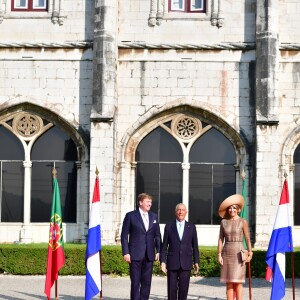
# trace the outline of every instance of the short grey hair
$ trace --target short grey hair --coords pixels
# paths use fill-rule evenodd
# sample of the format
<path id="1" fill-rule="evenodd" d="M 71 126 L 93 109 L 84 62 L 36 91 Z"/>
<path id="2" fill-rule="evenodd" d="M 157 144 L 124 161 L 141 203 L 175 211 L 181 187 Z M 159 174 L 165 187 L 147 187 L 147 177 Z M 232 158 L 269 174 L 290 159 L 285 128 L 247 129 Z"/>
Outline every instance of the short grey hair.
<path id="1" fill-rule="evenodd" d="M 186 210 L 186 205 L 182 203 L 178 203 L 175 208 L 175 214 L 177 211 L 179 206 L 184 206 Z"/>

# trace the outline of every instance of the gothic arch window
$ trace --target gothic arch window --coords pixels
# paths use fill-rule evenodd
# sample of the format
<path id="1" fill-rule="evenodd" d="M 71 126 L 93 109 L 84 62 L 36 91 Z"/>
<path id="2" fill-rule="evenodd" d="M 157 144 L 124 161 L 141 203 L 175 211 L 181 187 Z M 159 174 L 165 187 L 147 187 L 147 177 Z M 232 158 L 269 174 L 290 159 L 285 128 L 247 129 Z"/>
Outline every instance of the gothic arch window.
<path id="1" fill-rule="evenodd" d="M 300 225 L 300 200 L 299 202 L 300 196 L 300 144 L 299 144 L 296 149 L 294 153 L 295 174 L 294 181 L 294 225 Z"/>
<path id="2" fill-rule="evenodd" d="M 30 218 L 26 221 L 35 222 L 49 222 L 52 197 L 52 170 L 54 163 L 57 170 L 57 174 L 60 190 L 63 218 L 63 222 L 76 223 L 76 201 L 77 171 L 76 167 L 77 155 L 77 149 L 75 143 L 66 133 L 57 126 L 33 114 L 25 113 L 18 113 L 7 118 L 0 122 L 0 186 L 1 222 L 25 222 L 24 217 L 24 202 L 30 201 Z"/>
<path id="3" fill-rule="evenodd" d="M 221 201 L 230 195 L 236 192 L 235 170 L 236 158 L 235 148 L 225 135 L 210 125 L 193 116 L 183 114 L 179 115 L 163 121 L 143 138 L 137 147 L 135 156 L 136 160 L 136 195 L 142 192 L 146 192 L 153 195 L 153 211 L 158 213 L 160 223 L 166 223 L 174 218 L 174 208 L 177 203 L 183 202 L 187 205 L 189 212 L 189 219 L 196 224 L 219 224 L 220 220 L 217 214 L 217 209 Z"/>

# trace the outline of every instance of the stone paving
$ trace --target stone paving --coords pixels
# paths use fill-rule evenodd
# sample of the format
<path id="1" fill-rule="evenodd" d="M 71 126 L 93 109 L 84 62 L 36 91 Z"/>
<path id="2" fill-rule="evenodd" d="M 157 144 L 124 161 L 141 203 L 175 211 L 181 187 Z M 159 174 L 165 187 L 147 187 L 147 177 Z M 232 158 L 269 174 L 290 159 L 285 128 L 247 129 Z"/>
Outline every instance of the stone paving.
<path id="1" fill-rule="evenodd" d="M 44 292 L 45 276 L 24 276 L 0 275 L 0 300 L 29 300 L 46 299 Z M 219 282 L 219 278 L 214 278 L 192 277 L 191 279 L 188 300 L 226 300 L 225 291 L 225 286 Z M 84 299 L 85 280 L 85 276 L 60 276 L 58 283 L 58 299 L 67 300 L 75 300 Z M 103 291 L 102 296 L 103 300 L 117 299 L 118 300 L 129 299 L 130 294 L 130 279 L 127 277 L 115 277 L 105 275 L 103 278 Z M 252 283 L 252 300 L 265 300 L 270 299 L 271 288 L 271 284 L 262 279 L 253 278 Z M 150 300 L 163 300 L 167 299 L 167 283 L 165 277 L 159 277 L 155 276 L 153 279 Z M 286 284 L 286 295 L 284 300 L 293 300 L 292 285 L 291 279 L 287 279 Z M 296 279 L 295 299 L 300 299 L 300 279 Z M 248 284 L 245 284 L 243 300 L 249 299 L 249 293 Z M 53 286 L 52 291 L 52 299 L 55 299 L 55 290 Z M 92 299 L 98 299 L 101 297 L 97 296 Z"/>

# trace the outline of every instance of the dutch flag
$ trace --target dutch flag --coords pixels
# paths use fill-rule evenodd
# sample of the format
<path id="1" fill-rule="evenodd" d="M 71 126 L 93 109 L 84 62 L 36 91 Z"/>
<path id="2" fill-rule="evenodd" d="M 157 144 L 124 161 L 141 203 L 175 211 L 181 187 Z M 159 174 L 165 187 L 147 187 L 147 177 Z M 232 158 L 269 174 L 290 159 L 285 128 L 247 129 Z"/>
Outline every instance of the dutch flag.
<path id="1" fill-rule="evenodd" d="M 100 261 L 101 239 L 100 214 L 100 199 L 99 180 L 97 175 L 95 183 L 92 203 L 90 211 L 89 225 L 87 246 L 86 251 L 86 273 L 85 296 L 85 300 L 89 300 L 99 293 L 101 290 L 101 270 Z"/>
<path id="2" fill-rule="evenodd" d="M 276 217 L 275 222 L 266 257 L 267 268 L 266 273 L 266 280 L 272 282 L 272 289 L 271 296 L 270 300 L 278 300 L 282 299 L 285 295 L 285 252 L 293 252 L 292 226 L 291 225 L 290 217 L 288 184 L 286 180 L 285 180 Z"/>

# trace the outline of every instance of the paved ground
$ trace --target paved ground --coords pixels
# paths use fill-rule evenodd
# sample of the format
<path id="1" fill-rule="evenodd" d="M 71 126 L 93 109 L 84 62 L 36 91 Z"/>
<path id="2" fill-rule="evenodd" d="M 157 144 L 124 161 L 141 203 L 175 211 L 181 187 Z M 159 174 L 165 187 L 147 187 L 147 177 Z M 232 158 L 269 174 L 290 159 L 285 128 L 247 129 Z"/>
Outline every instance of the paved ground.
<path id="1" fill-rule="evenodd" d="M 44 288 L 45 276 L 22 276 L 0 275 L 0 299 L 9 300 L 19 300 L 28 299 L 33 300 L 46 298 L 43 292 Z M 211 278 L 193 277 L 191 280 L 188 299 L 195 300 L 225 300 L 225 286 L 219 283 L 219 278 Z M 84 294 L 85 276 L 60 276 L 58 283 L 58 299 L 67 300 L 75 300 L 84 299 Z M 118 299 L 118 300 L 129 299 L 130 285 L 130 281 L 128 277 L 117 277 L 103 276 L 103 300 Z M 271 284 L 262 279 L 252 279 L 252 300 L 270 300 Z M 165 277 L 153 277 L 153 281 L 150 298 L 152 300 L 163 300 L 167 299 L 166 294 L 167 283 Z M 292 291 L 292 284 L 289 278 L 286 283 L 286 296 L 283 300 L 293 300 Z M 295 299 L 300 299 L 300 279 L 296 279 Z M 249 299 L 249 295 L 248 284 L 246 284 L 244 291 L 244 300 Z M 54 286 L 52 289 L 52 299 L 54 299 Z M 99 300 L 99 296 L 94 298 Z"/>

